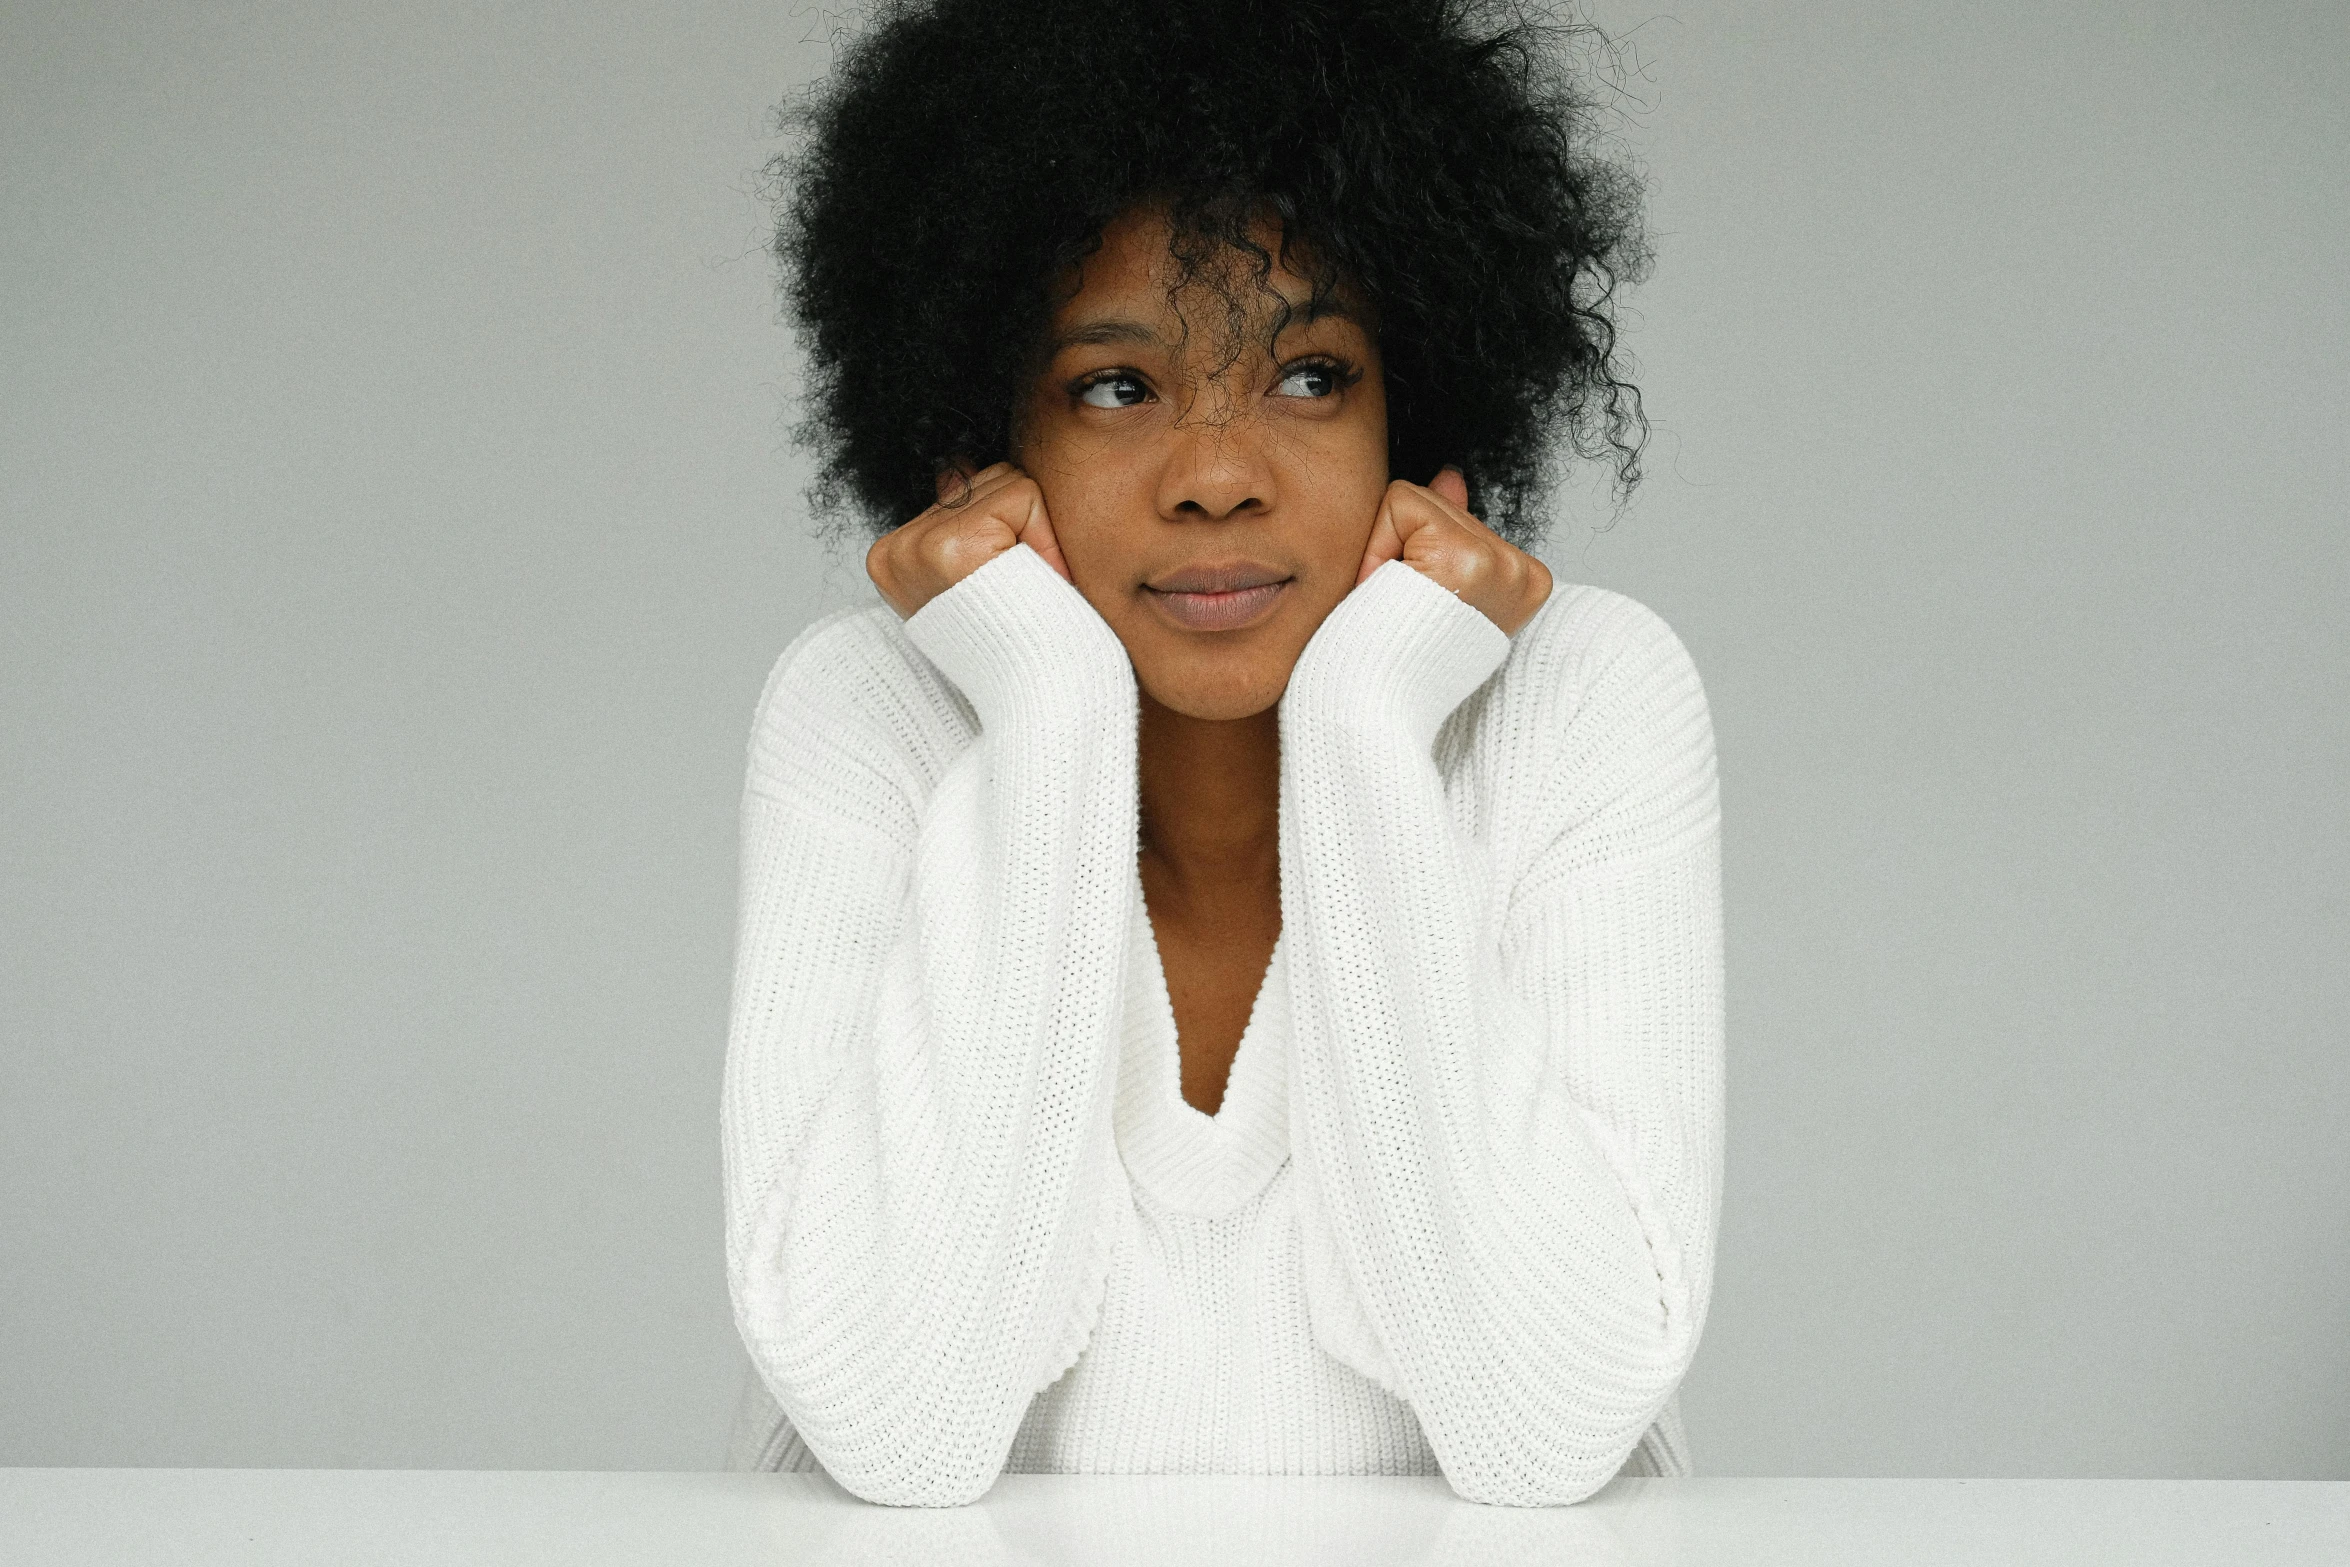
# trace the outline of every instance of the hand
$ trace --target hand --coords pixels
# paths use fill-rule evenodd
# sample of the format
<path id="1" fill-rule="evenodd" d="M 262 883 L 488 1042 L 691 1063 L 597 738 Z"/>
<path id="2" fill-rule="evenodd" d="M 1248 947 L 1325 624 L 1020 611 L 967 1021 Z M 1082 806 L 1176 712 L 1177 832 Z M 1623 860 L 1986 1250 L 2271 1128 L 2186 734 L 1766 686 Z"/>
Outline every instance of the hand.
<path id="1" fill-rule="evenodd" d="M 866 568 L 881 595 L 902 618 L 909 618 L 932 599 L 1018 543 L 1026 543 L 1067 581 L 1071 577 L 1048 518 L 1040 487 L 1012 463 L 998 463 L 966 477 L 959 469 L 943 470 L 938 479 L 938 503 L 878 539 L 867 553 Z"/>
<path id="2" fill-rule="evenodd" d="M 1546 565 L 1503 539 L 1467 510 L 1467 484 L 1459 469 L 1447 466 L 1425 487 L 1401 480 L 1391 481 L 1375 521 L 1357 580 L 1358 586 L 1387 561 L 1400 559 L 1486 615 L 1506 634 L 1514 634 L 1547 601 L 1553 579 Z"/>

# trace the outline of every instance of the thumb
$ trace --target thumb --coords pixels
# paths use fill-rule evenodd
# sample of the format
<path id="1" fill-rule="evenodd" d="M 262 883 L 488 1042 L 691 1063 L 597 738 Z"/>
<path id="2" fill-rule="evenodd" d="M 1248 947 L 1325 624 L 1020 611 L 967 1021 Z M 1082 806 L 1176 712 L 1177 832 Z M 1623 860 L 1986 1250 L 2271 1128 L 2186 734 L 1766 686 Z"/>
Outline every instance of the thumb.
<path id="1" fill-rule="evenodd" d="M 1073 582 L 1073 577 L 1060 548 L 1040 491 L 1032 499 L 1026 515 L 1016 531 L 1016 543 L 1025 543 L 1065 580 Z"/>
<path id="2" fill-rule="evenodd" d="M 1468 489 L 1465 477 L 1456 465 L 1446 464 L 1428 484 L 1429 490 L 1454 508 L 1466 512 L 1468 505 Z"/>
<path id="3" fill-rule="evenodd" d="M 1385 562 L 1401 558 L 1403 551 L 1403 536 L 1395 521 L 1391 494 L 1382 500 L 1358 570 L 1356 585 L 1360 586 Z"/>

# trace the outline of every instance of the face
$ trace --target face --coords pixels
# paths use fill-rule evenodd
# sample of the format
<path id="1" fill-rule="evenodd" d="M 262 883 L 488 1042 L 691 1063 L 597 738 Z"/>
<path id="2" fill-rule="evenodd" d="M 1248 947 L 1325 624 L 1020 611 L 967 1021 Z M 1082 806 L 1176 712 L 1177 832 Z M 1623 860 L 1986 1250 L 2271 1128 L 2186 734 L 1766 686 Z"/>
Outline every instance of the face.
<path id="1" fill-rule="evenodd" d="M 1014 460 L 1038 483 L 1073 582 L 1125 643 L 1142 690 L 1169 708 L 1203 720 L 1252 717 L 1275 705 L 1308 638 L 1353 586 L 1388 479 L 1386 410 L 1379 352 L 1367 326 L 1343 305 L 1308 320 L 1309 281 L 1277 266 L 1265 283 L 1293 306 L 1292 320 L 1269 341 L 1279 306 L 1258 287 L 1251 263 L 1235 255 L 1226 285 L 1247 319 L 1236 341 L 1228 295 L 1204 280 L 1169 298 L 1176 274 L 1164 219 L 1142 210 L 1112 222 L 1053 321 L 1046 361 L 1017 416 Z M 1254 236 L 1277 255 L 1277 230 Z"/>

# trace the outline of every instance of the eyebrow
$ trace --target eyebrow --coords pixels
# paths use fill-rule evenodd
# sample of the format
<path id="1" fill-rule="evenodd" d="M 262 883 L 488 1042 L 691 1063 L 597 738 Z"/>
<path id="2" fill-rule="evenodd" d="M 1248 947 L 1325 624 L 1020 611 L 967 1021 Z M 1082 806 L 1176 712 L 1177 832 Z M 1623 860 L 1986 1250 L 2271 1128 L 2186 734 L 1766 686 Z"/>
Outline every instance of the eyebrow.
<path id="1" fill-rule="evenodd" d="M 1082 322 L 1053 337 L 1049 351 L 1055 354 L 1070 347 L 1130 344 L 1145 346 L 1166 346 L 1166 340 L 1154 329 L 1131 318 L 1111 316 Z M 1334 295 L 1318 300 L 1292 301 L 1288 327 L 1302 327 L 1326 318 L 1360 322 L 1355 312 Z"/>
<path id="2" fill-rule="evenodd" d="M 1066 332 L 1054 336 L 1052 347 L 1054 352 L 1074 346 L 1124 344 L 1157 345 L 1163 343 L 1159 334 L 1140 322 L 1124 317 L 1104 317 L 1078 324 Z"/>
<path id="3" fill-rule="evenodd" d="M 1293 307 L 1292 324 L 1301 325 L 1324 319 L 1339 319 L 1361 323 L 1357 313 L 1335 294 L 1330 294 L 1318 299 L 1310 299 Z"/>

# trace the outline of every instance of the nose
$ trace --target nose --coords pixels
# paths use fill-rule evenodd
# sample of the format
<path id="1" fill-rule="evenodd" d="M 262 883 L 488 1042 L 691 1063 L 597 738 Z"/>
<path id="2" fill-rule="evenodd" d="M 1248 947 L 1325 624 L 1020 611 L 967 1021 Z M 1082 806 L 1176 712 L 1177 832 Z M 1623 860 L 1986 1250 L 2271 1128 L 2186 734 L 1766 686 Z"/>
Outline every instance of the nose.
<path id="1" fill-rule="evenodd" d="M 1258 420 L 1249 416 L 1203 417 L 1196 407 L 1174 423 L 1168 434 L 1169 448 L 1160 474 L 1158 504 L 1161 515 L 1173 520 L 1221 520 L 1271 510 L 1275 500 L 1274 475 L 1265 450 L 1265 436 Z"/>

